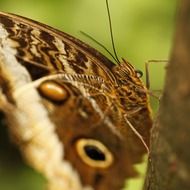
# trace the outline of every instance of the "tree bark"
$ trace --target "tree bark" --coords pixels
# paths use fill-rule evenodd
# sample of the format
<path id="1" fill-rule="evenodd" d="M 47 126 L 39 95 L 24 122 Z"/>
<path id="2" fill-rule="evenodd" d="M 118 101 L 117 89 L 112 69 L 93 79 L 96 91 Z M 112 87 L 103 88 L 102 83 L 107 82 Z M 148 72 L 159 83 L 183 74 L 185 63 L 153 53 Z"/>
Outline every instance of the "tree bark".
<path id="1" fill-rule="evenodd" d="M 151 139 L 151 151 L 149 159 L 149 164 L 145 183 L 144 190 L 190 190 L 190 0 L 181 0 L 179 3 L 179 9 L 177 13 L 176 30 L 173 47 L 171 55 L 171 58 L 167 67 L 165 85 L 163 94 L 160 105 L 158 116 L 153 127 Z"/>

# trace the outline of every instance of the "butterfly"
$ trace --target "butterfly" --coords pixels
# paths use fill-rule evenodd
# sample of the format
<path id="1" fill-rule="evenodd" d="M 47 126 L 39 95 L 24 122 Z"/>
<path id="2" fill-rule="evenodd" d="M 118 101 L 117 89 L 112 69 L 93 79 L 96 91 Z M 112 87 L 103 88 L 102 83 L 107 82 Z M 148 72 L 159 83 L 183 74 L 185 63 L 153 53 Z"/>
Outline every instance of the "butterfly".
<path id="1" fill-rule="evenodd" d="M 115 64 L 99 52 L 85 43 L 65 33 L 33 20 L 12 14 L 0 12 L 0 110 L 3 114 L 13 140 L 20 150 L 27 163 L 45 176 L 48 182 L 48 190 L 92 190 L 117 190 L 122 188 L 126 179 L 138 176 L 134 165 L 142 161 L 142 157 L 146 152 L 149 146 L 150 129 L 152 125 L 152 120 L 147 91 L 139 76 L 139 72 L 128 62 L 124 60 L 120 64 Z"/>

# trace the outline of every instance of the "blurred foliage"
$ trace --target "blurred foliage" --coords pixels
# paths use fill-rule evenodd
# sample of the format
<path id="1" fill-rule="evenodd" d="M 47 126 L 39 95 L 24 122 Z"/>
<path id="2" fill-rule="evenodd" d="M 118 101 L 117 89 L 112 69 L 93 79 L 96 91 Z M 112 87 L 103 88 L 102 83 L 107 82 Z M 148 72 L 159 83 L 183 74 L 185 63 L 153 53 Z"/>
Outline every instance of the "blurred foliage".
<path id="1" fill-rule="evenodd" d="M 149 60 L 158 60 L 162 59 L 169 60 L 170 52 L 172 45 L 172 40 L 175 27 L 175 16 L 177 1 L 175 0 L 162 0 L 158 1 L 146 0 L 109 0 L 114 34 L 114 39 L 119 57 L 123 57 L 133 64 L 135 67 L 144 71 L 145 62 Z M 96 44 L 85 37 L 79 31 L 84 31 L 106 46 L 108 49 L 112 50 L 107 14 L 104 0 L 53 0 L 32 0 L 28 1 L 22 0 L 0 0 L 0 10 L 17 14 L 45 23 L 77 37 L 86 42 L 107 55 L 107 53 Z M 26 190 L 42 190 L 44 179 L 23 164 L 17 150 L 15 154 L 8 154 L 5 156 L 5 150 L 14 149 L 9 143 L 5 148 L 2 143 L 7 143 L 6 132 L 1 129 L 0 132 L 0 156 L 0 189 L 7 190 Z M 164 75 L 165 71 L 164 64 L 152 63 L 149 68 L 150 80 L 152 90 L 161 90 L 163 85 Z M 156 104 L 153 101 L 152 105 L 154 109 Z M 1 160 L 7 160 L 7 163 L 1 162 Z"/>

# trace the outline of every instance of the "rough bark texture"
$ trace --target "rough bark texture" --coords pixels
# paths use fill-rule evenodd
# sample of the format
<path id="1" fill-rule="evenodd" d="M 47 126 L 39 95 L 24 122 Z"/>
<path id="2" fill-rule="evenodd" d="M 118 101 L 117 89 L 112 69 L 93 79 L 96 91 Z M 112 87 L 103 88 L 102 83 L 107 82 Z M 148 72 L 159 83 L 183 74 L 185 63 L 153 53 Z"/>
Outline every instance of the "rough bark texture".
<path id="1" fill-rule="evenodd" d="M 150 156 L 147 176 L 144 188 L 144 190 L 190 190 L 190 0 L 181 0 L 179 3 L 179 9 L 177 13 L 176 32 L 170 61 L 167 67 L 166 80 L 163 96 L 160 103 L 160 108 L 157 120 L 154 125 L 151 140 L 151 152 Z"/>

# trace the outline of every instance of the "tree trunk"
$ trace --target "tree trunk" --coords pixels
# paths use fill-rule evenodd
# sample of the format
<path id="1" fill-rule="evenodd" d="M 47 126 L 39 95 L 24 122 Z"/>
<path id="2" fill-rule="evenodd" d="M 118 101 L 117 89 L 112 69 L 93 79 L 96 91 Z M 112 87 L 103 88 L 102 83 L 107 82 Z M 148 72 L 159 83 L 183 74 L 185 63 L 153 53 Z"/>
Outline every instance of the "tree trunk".
<path id="1" fill-rule="evenodd" d="M 170 61 L 167 67 L 166 80 L 163 95 L 160 103 L 160 107 L 158 115 L 152 131 L 151 144 L 151 150 L 147 175 L 145 183 L 144 190 L 190 190 L 190 0 L 181 0 L 179 3 L 179 9 L 177 13 L 176 32 Z"/>

